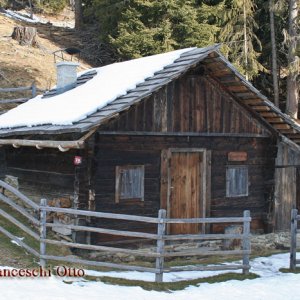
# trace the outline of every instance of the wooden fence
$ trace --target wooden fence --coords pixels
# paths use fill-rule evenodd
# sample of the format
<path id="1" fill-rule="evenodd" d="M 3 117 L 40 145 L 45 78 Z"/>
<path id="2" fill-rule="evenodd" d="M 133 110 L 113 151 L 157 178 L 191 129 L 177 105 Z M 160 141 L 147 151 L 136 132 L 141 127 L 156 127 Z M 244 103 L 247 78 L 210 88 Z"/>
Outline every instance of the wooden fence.
<path id="1" fill-rule="evenodd" d="M 298 215 L 298 210 L 296 209 L 292 209 L 291 214 L 291 237 L 290 256 L 290 269 L 295 271 L 297 264 L 300 264 L 300 259 L 297 259 L 296 255 L 297 249 L 297 233 L 300 233 L 300 230 L 298 230 L 298 221 L 300 221 L 300 215 Z"/>
<path id="2" fill-rule="evenodd" d="M 221 218 L 203 218 L 181 219 L 171 219 L 167 217 L 165 210 L 159 210 L 158 217 L 149 217 L 78 210 L 66 208 L 51 207 L 47 206 L 46 200 L 42 199 L 39 206 L 17 190 L 0 180 L 0 186 L 11 192 L 27 205 L 31 210 L 39 213 L 39 220 L 22 207 L 5 195 L 0 194 L 0 200 L 11 206 L 39 228 L 39 234 L 38 234 L 7 213 L 0 209 L 0 215 L 20 228 L 32 237 L 40 242 L 40 247 L 39 251 L 33 249 L 22 241 L 0 226 L 0 231 L 23 247 L 32 254 L 39 258 L 41 266 L 45 267 L 48 260 L 60 261 L 127 270 L 132 270 L 150 272 L 154 273 L 156 282 L 163 282 L 163 273 L 170 272 L 191 270 L 196 271 L 208 270 L 212 271 L 219 270 L 235 270 L 242 269 L 244 274 L 248 274 L 250 267 L 249 263 L 250 247 L 250 225 L 251 219 L 249 211 L 244 211 L 243 217 Z M 90 232 L 152 240 L 156 241 L 156 249 L 147 251 L 121 248 L 55 240 L 47 238 L 47 228 L 58 227 L 77 231 Z M 47 254 L 47 244 L 66 246 L 74 248 L 98 251 L 103 251 L 111 253 L 122 253 L 142 257 L 149 257 L 155 259 L 155 266 L 149 267 L 120 264 L 102 261 L 97 261 L 75 258 L 52 255 Z M 80 216 L 118 220 L 122 220 L 156 224 L 157 228 L 157 233 L 149 233 L 84 226 L 73 224 L 68 224 L 47 223 L 47 213 L 52 213 L 50 212 L 67 214 L 75 216 Z M 243 223 L 243 232 L 240 234 L 178 234 L 172 235 L 168 234 L 166 230 L 167 224 L 212 224 L 215 223 Z M 167 267 L 164 265 L 165 259 L 170 257 L 199 256 L 207 256 L 210 255 L 218 256 L 229 255 L 242 255 L 242 263 L 221 265 L 207 266 L 202 265 Z M 237 239 L 242 240 L 242 250 L 205 250 L 200 248 L 196 248 L 191 250 L 181 250 L 177 251 L 171 250 L 166 246 L 166 241 L 209 240 L 232 240 Z"/>
<path id="3" fill-rule="evenodd" d="M 20 92 L 31 91 L 31 96 L 26 98 L 22 97 L 23 98 L 9 99 L 0 99 L 0 104 L 22 103 L 23 103 L 27 101 L 32 98 L 34 98 L 37 94 L 37 92 L 44 92 L 44 91 L 37 88 L 35 84 L 33 82 L 31 86 L 27 86 L 10 88 L 0 88 L 0 93 L 15 93 Z"/>

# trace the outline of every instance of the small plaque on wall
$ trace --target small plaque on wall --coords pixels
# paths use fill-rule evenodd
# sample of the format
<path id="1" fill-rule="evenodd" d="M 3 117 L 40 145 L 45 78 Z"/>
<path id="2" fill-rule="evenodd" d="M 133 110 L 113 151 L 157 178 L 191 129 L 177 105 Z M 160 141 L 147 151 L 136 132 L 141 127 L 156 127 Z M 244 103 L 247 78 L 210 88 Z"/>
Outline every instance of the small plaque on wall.
<path id="1" fill-rule="evenodd" d="M 239 162 L 243 161 L 247 161 L 247 152 L 229 152 L 228 155 L 228 161 L 237 161 Z"/>

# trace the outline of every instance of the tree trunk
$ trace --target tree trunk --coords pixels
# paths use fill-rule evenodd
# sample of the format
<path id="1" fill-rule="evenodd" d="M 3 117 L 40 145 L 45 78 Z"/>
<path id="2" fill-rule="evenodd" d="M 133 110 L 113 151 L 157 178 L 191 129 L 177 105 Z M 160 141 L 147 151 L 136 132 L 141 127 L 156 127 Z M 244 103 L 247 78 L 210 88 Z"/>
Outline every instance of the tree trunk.
<path id="1" fill-rule="evenodd" d="M 81 29 L 82 27 L 83 20 L 82 7 L 82 0 L 75 0 L 75 28 L 77 29 Z"/>
<path id="2" fill-rule="evenodd" d="M 245 0 L 243 2 L 243 18 L 244 22 L 243 27 L 244 43 L 244 47 L 245 63 L 245 69 L 246 71 L 245 76 L 248 81 L 249 76 L 248 75 L 248 48 L 247 31 L 247 22 L 246 5 Z"/>
<path id="3" fill-rule="evenodd" d="M 272 75 L 273 81 L 274 99 L 274 103 L 278 108 L 279 106 L 279 91 L 277 65 L 277 57 L 276 42 L 275 31 L 274 12 L 274 0 L 269 0 L 269 4 L 270 22 L 271 42 L 272 56 Z"/>
<path id="4" fill-rule="evenodd" d="M 289 27 L 288 32 L 289 36 L 288 65 L 287 90 L 287 94 L 286 113 L 292 117 L 297 119 L 298 112 L 299 92 L 299 88 L 297 82 L 297 77 L 299 73 L 299 59 L 296 52 L 297 50 L 297 27 L 298 9 L 299 9 L 298 5 L 297 0 L 289 0 Z"/>
<path id="5" fill-rule="evenodd" d="M 37 46 L 38 44 L 36 39 L 37 37 L 37 29 L 33 27 L 27 27 L 17 26 L 16 28 L 15 26 L 12 34 L 12 38 L 18 41 L 20 45 Z"/>

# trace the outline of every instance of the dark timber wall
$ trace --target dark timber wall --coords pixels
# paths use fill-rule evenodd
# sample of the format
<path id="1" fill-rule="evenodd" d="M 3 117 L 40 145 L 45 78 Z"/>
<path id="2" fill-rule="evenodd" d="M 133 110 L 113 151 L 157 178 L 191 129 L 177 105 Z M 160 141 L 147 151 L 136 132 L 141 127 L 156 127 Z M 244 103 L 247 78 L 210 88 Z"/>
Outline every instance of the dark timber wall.
<path id="1" fill-rule="evenodd" d="M 266 134 L 267 130 L 232 98 L 227 92 L 223 91 L 213 79 L 208 76 L 195 75 L 191 74 L 183 77 L 169 84 L 150 97 L 131 108 L 126 112 L 120 114 L 120 116 L 106 125 L 100 128 L 104 131 L 137 131 L 160 132 L 206 132 L 229 133 L 243 133 Z"/>
<path id="2" fill-rule="evenodd" d="M 254 220 L 252 229 L 265 229 L 268 225 L 267 214 L 271 206 L 272 194 L 274 183 L 274 163 L 276 148 L 271 142 L 269 138 L 234 138 L 212 137 L 160 137 L 100 136 L 97 140 L 98 151 L 96 156 L 97 166 L 97 172 L 95 178 L 96 204 L 96 210 L 101 211 L 117 212 L 150 216 L 156 216 L 160 205 L 160 158 L 161 150 L 173 147 L 182 148 L 205 148 L 211 151 L 211 205 L 210 210 L 211 216 L 217 217 L 226 216 L 239 216 L 246 209 L 250 209 Z M 137 203 L 115 204 L 115 166 L 124 164 L 145 164 L 145 198 L 144 205 Z M 226 198 L 226 166 L 235 164 L 249 166 L 249 196 L 243 197 Z M 246 151 L 248 155 L 248 161 L 240 163 L 228 162 L 227 156 L 229 151 Z"/>
<path id="3" fill-rule="evenodd" d="M 161 171 L 161 151 L 170 148 L 204 148 L 211 151 L 211 194 L 210 215 L 216 217 L 241 215 L 243 210 L 250 209 L 254 220 L 252 224 L 253 229 L 269 230 L 273 200 L 276 145 L 272 139 L 269 131 L 254 117 L 224 90 L 215 80 L 208 76 L 198 74 L 196 70 L 172 82 L 149 97 L 141 101 L 106 124 L 99 128 L 95 146 L 96 152 L 95 196 L 96 210 L 152 216 L 156 216 L 162 202 L 160 193 Z M 115 203 L 115 166 L 127 164 L 145 165 L 145 203 Z M 226 166 L 235 164 L 249 166 L 249 196 L 243 197 L 226 198 Z M 232 151 L 247 151 L 248 159 L 243 162 L 228 162 L 228 154 Z M 137 229 L 142 227 L 138 224 L 133 224 L 131 228 Z M 116 228 L 123 228 L 123 223 L 114 224 Z M 128 132 L 128 135 L 118 135 L 118 132 Z M 197 138 L 196 133 L 208 135 Z M 230 136 L 230 134 L 238 134 L 238 136 Z M 111 222 L 105 221 L 110 227 Z"/>
<path id="4" fill-rule="evenodd" d="M 22 192 L 34 200 L 39 202 L 42 197 L 48 200 L 59 197 L 69 196 L 74 197 L 74 186 L 75 170 L 73 162 L 75 151 L 61 152 L 56 149 L 45 149 L 39 150 L 32 147 L 22 147 L 18 149 L 7 147 L 6 150 L 6 166 L 5 175 L 10 175 L 16 177 L 21 192 Z"/>
<path id="5" fill-rule="evenodd" d="M 291 209 L 296 208 L 300 211 L 300 179 L 299 175 L 300 165 L 300 157 L 299 152 L 294 149 L 289 145 L 283 142 L 278 144 L 278 155 L 276 161 L 275 184 L 275 193 L 274 214 L 274 218 L 275 230 L 280 231 L 286 231 L 290 229 L 290 223 Z"/>

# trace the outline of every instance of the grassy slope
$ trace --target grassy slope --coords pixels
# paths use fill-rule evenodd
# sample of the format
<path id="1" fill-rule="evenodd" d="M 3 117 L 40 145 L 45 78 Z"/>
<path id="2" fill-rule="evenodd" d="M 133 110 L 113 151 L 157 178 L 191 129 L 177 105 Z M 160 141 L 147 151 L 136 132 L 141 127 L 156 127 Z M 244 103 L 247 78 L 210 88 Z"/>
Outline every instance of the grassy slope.
<path id="1" fill-rule="evenodd" d="M 36 26 L 34 25 L 30 25 L 16 21 L 2 15 L 0 15 L 0 87 L 7 87 L 30 86 L 34 80 L 38 87 L 44 90 L 49 88 L 55 84 L 56 80 L 56 73 L 53 56 L 52 52 L 69 46 L 71 45 L 76 46 L 77 41 L 75 32 L 68 37 L 63 35 L 59 40 L 58 36 L 63 33 L 62 28 L 56 27 L 51 28 L 51 31 L 43 30 L 38 28 L 38 39 L 39 47 L 35 48 L 26 46 L 20 46 L 17 41 L 14 40 L 10 37 L 13 31 L 13 28 L 18 25 L 27 26 Z M 81 61 L 82 70 L 91 66 Z M 14 97 L 15 95 L 0 94 L 0 98 L 10 98 L 6 96 Z"/>

